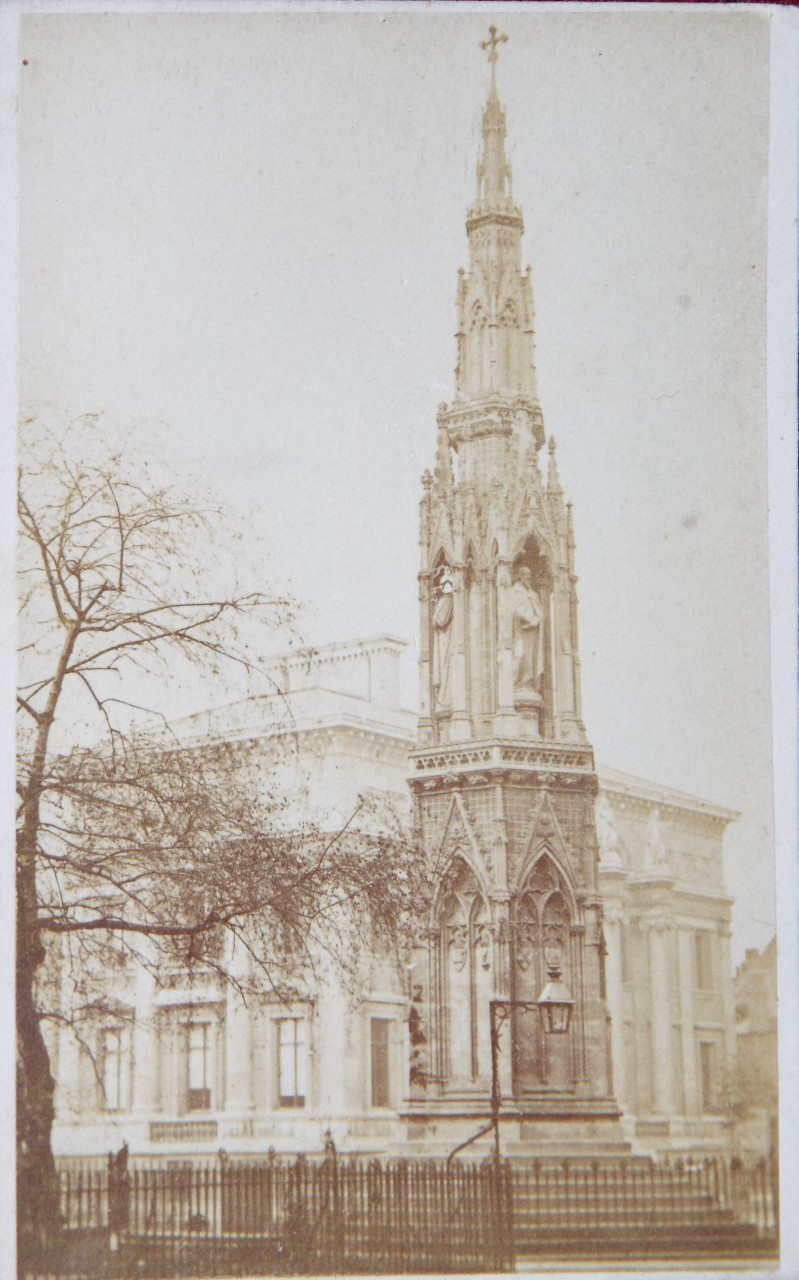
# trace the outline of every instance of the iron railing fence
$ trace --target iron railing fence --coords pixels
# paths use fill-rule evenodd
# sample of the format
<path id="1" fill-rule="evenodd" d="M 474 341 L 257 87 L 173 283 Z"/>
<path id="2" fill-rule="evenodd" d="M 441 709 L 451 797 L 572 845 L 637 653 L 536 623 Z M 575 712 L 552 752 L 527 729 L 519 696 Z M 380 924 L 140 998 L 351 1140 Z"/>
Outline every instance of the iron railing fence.
<path id="1" fill-rule="evenodd" d="M 518 1258 L 555 1254 L 562 1257 L 611 1256 L 620 1248 L 650 1252 L 659 1245 L 703 1253 L 776 1253 L 778 1229 L 777 1163 L 765 1160 L 750 1166 L 716 1157 L 683 1160 L 551 1158 L 517 1161 L 357 1160 L 329 1155 L 323 1159 L 167 1161 L 152 1165 L 134 1161 L 118 1176 L 97 1162 L 69 1162 L 59 1171 L 64 1232 L 50 1255 L 22 1271 L 29 1276 L 70 1276 L 100 1279 L 246 1275 L 495 1272 L 511 1270 Z"/>
<path id="2" fill-rule="evenodd" d="M 132 1166 L 122 1180 L 109 1180 L 107 1168 L 88 1163 L 61 1170 L 61 1208 L 64 1219 L 65 1255 L 45 1270 L 95 1276 L 184 1276 L 420 1272 L 442 1273 L 507 1270 L 511 1200 L 508 1169 L 470 1162 L 448 1169 L 433 1161 L 370 1162 L 330 1158 L 317 1163 L 302 1158 L 264 1163 L 227 1161 L 197 1166 Z"/>

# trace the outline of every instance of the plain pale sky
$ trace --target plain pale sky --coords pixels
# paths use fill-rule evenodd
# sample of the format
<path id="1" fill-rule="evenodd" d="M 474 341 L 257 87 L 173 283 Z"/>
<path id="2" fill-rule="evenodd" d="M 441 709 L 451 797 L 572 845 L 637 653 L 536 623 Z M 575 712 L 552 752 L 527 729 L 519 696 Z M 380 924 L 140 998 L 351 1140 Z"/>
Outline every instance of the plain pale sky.
<path id="1" fill-rule="evenodd" d="M 727 839 L 728 888 L 736 896 L 734 953 L 770 940 L 774 917 L 768 630 L 765 380 L 766 193 L 768 150 L 768 15 L 750 12 L 508 12 L 494 13 L 63 15 L 24 18 L 21 81 L 21 401 L 24 410 L 59 419 L 101 410 L 116 422 L 159 422 L 160 445 L 176 471 L 212 489 L 266 544 L 261 584 L 287 586 L 306 605 L 302 629 L 313 644 L 387 632 L 413 640 L 417 625 L 417 512 L 421 472 L 433 463 L 436 406 L 452 394 L 457 269 L 467 265 L 464 217 L 473 195 L 487 66 L 479 46 L 491 18 L 511 37 L 499 56 L 499 89 L 507 114 L 515 194 L 525 216 L 525 256 L 533 266 L 539 387 L 546 429 L 558 439 L 561 479 L 575 506 L 584 718 L 599 760 L 742 811 Z"/>

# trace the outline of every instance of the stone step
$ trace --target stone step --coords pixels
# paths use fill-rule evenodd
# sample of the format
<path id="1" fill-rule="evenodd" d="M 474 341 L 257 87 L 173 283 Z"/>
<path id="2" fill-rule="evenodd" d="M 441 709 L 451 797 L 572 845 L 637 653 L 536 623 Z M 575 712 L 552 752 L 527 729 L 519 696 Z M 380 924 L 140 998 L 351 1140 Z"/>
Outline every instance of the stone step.
<path id="1" fill-rule="evenodd" d="M 777 1250 L 774 1236 L 760 1234 L 756 1228 L 744 1224 L 728 1223 L 721 1229 L 709 1229 L 696 1225 L 674 1228 L 627 1228 L 600 1227 L 583 1232 L 576 1228 L 557 1228 L 536 1231 L 519 1227 L 513 1229 L 517 1258 L 527 1252 L 533 1256 L 542 1252 L 548 1255 L 567 1257 L 585 1255 L 608 1257 L 612 1254 L 639 1256 L 678 1254 L 683 1257 L 709 1255 L 721 1257 L 748 1256 L 773 1256 Z"/>
<path id="2" fill-rule="evenodd" d="M 601 1206 L 612 1214 L 617 1204 L 637 1203 L 646 1208 L 655 1205 L 682 1210 L 695 1209 L 721 1210 L 731 1207 L 725 1202 L 705 1193 L 691 1192 L 686 1188 L 681 1188 L 678 1194 L 667 1188 L 655 1188 L 645 1197 L 624 1196 L 624 1188 L 619 1187 L 616 1195 L 613 1190 L 581 1189 L 550 1184 L 537 1187 L 524 1187 L 514 1182 L 513 1191 L 513 1205 L 564 1205 Z"/>
<path id="3" fill-rule="evenodd" d="M 602 1229 L 604 1222 L 613 1222 L 613 1213 L 595 1209 L 580 1211 L 571 1206 L 559 1209 L 556 1205 L 547 1210 L 531 1207 L 527 1209 L 515 1207 L 513 1213 L 514 1224 L 521 1230 L 558 1228 L 570 1225 L 592 1229 L 595 1225 Z M 733 1220 L 726 1211 L 710 1212 L 651 1211 L 643 1208 L 619 1216 L 622 1226 L 633 1228 L 637 1227 L 670 1228 L 675 1225 L 717 1230 L 732 1224 Z"/>

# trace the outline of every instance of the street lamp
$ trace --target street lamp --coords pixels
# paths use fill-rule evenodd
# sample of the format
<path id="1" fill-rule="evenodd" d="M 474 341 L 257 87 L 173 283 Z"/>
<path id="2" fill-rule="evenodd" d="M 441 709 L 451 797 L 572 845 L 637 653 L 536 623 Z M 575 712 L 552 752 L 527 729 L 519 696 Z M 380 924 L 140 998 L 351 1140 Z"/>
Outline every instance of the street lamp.
<path id="1" fill-rule="evenodd" d="M 539 1010 L 541 1014 L 545 1032 L 553 1034 L 562 1034 L 568 1031 L 574 1001 L 569 989 L 562 980 L 559 954 L 555 953 L 546 957 L 547 963 L 547 982 L 538 1000 L 494 999 L 489 1000 L 491 1063 L 491 1122 L 453 1149 L 447 1157 L 447 1164 L 463 1149 L 493 1129 L 496 1161 L 500 1160 L 500 1125 L 501 1093 L 499 1067 L 500 1037 L 502 1025 L 516 1012 L 530 1013 Z"/>
<path id="2" fill-rule="evenodd" d="M 552 1034 L 563 1034 L 568 1031 L 571 1013 L 574 1002 L 568 987 L 563 981 L 559 955 L 555 952 L 546 956 L 547 966 L 547 982 L 537 1001 L 495 999 L 490 1001 L 490 1021 L 492 1084 L 492 1126 L 494 1130 L 495 1156 L 499 1160 L 500 1152 L 499 1132 L 501 1097 L 499 1074 L 500 1031 L 503 1023 L 516 1011 L 531 1012 L 538 1008 L 541 1014 L 545 1031 Z"/>
<path id="3" fill-rule="evenodd" d="M 537 1002 L 542 1014 L 545 1030 L 553 1034 L 562 1034 L 568 1031 L 571 1013 L 574 1001 L 568 988 L 562 980 L 560 964 L 554 959 L 548 962 L 547 982 Z"/>

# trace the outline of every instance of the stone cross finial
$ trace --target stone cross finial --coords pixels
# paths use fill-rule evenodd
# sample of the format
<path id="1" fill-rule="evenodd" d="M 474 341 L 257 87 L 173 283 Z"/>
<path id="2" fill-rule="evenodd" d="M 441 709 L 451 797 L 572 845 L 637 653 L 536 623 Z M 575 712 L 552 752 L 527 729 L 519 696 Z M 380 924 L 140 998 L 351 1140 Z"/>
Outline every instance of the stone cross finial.
<path id="1" fill-rule="evenodd" d="M 491 25 L 489 29 L 489 39 L 485 41 L 481 42 L 481 48 L 489 50 L 488 54 L 489 62 L 493 64 L 497 61 L 498 56 L 497 47 L 499 43 L 508 41 L 508 36 L 504 34 L 498 36 L 496 26 Z"/>

